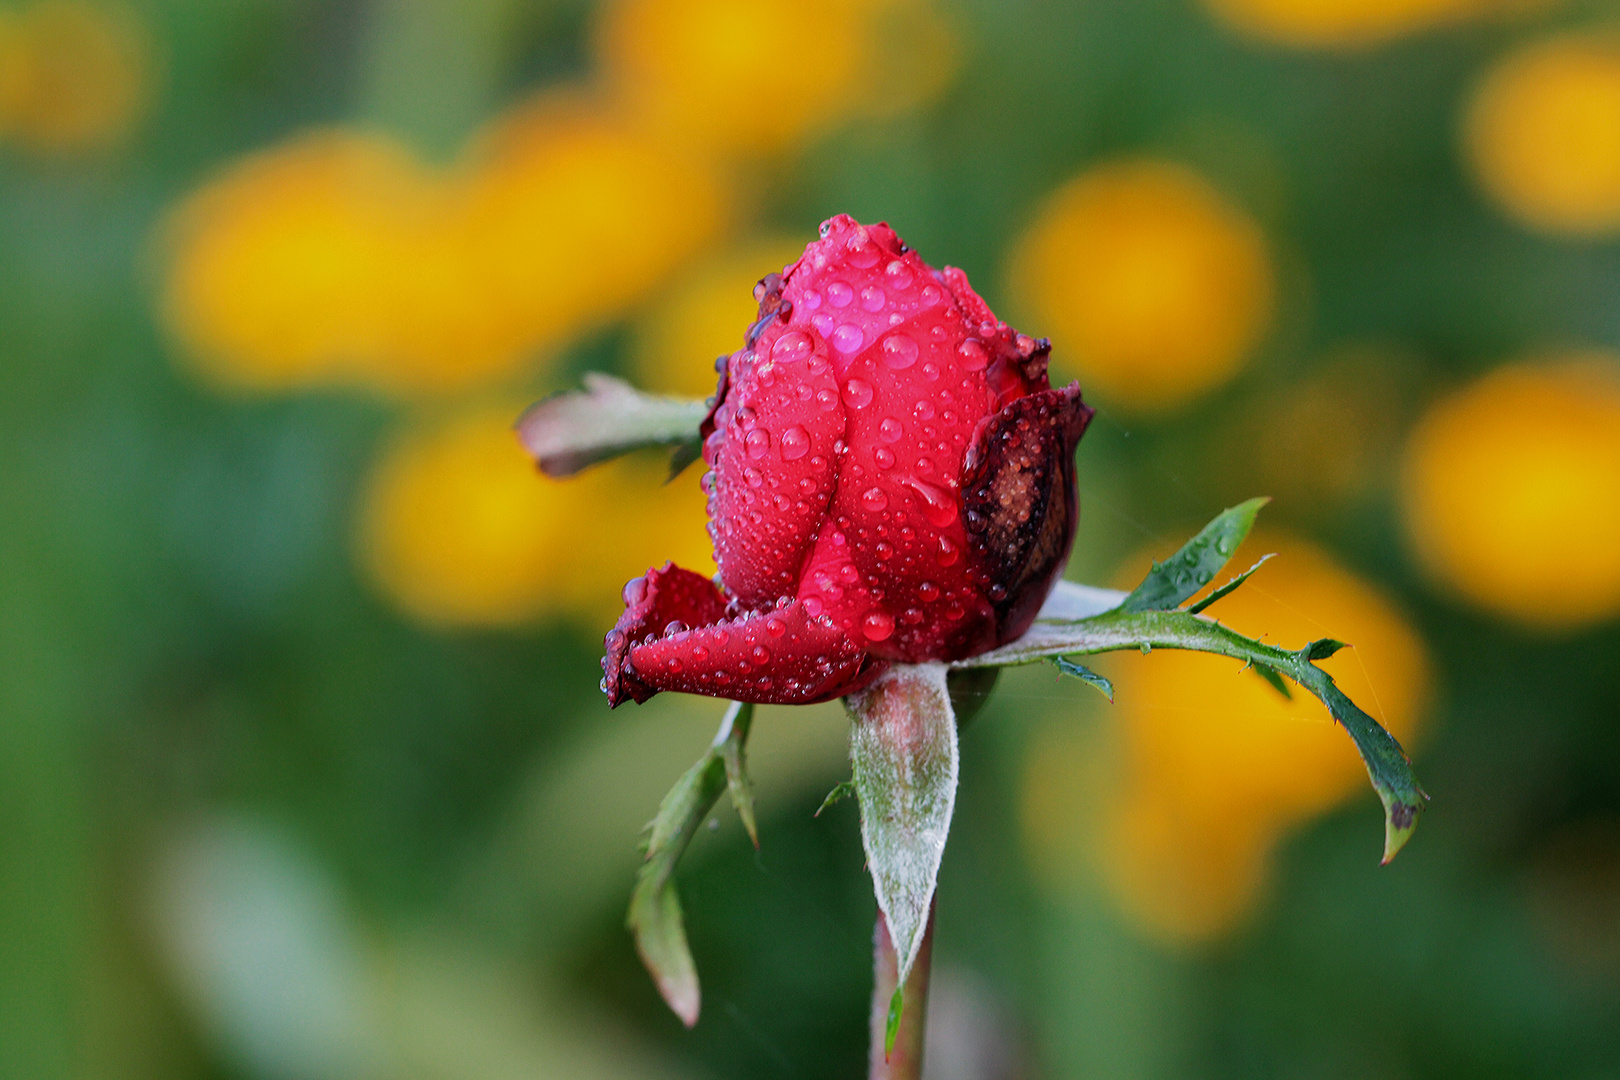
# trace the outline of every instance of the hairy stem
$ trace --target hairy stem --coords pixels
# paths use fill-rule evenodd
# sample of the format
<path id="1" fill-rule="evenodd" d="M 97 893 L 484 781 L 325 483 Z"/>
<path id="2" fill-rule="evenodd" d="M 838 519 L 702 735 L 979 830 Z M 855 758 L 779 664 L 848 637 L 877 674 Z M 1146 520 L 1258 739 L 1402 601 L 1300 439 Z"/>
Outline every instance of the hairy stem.
<path id="1" fill-rule="evenodd" d="M 903 1006 L 892 1049 L 888 1049 L 888 1030 L 898 971 L 898 957 L 884 917 L 879 911 L 874 930 L 874 981 L 870 1025 L 869 1080 L 921 1080 L 924 1043 L 934 927 L 934 907 L 931 903 L 925 934 L 902 993 Z"/>

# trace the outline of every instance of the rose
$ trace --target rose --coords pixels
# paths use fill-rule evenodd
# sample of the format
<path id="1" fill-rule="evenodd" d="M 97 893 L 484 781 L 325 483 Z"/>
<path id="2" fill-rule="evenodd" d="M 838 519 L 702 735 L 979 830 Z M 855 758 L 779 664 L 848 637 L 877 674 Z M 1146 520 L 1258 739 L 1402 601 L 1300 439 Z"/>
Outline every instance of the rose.
<path id="1" fill-rule="evenodd" d="M 863 226 L 843 214 L 828 220 L 797 262 L 756 285 L 759 313 L 740 350 L 719 362 L 719 387 L 701 433 L 718 583 L 669 563 L 626 585 L 624 613 L 606 639 L 603 687 L 613 704 L 671 690 L 763 703 L 808 703 L 842 696 L 868 685 L 889 663 L 961 660 L 1013 640 L 1028 628 L 1066 563 L 1078 517 L 1072 456 L 1091 415 L 1076 384 L 1053 390 L 1047 379 L 1048 342 L 1021 335 L 996 318 L 957 268 L 929 268 L 886 224 Z"/>

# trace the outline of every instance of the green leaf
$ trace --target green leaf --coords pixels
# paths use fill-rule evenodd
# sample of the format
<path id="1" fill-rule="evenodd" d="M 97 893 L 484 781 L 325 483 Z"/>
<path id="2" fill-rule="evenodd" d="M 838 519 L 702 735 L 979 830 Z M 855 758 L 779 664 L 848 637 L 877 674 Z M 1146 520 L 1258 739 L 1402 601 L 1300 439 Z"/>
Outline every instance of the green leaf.
<path id="1" fill-rule="evenodd" d="M 855 786 L 860 800 L 863 843 L 878 902 L 894 943 L 898 966 L 897 985 L 903 986 L 921 947 L 954 807 L 958 773 L 957 725 L 951 707 L 944 664 L 894 665 L 867 689 L 843 699 L 852 720 L 851 744 Z"/>
<path id="2" fill-rule="evenodd" d="M 956 663 L 956 667 L 1020 664 L 1063 655 L 1085 655 L 1129 649 L 1148 651 L 1156 648 L 1193 650 L 1231 657 L 1254 666 L 1262 674 L 1281 673 L 1320 699 L 1353 739 L 1385 808 L 1385 843 L 1383 861 L 1387 863 L 1406 843 L 1428 798 L 1418 785 L 1407 757 L 1396 740 L 1338 689 L 1329 674 L 1315 665 L 1312 653 L 1330 648 L 1320 642 L 1292 652 L 1244 636 L 1207 617 L 1184 611 L 1128 611 L 1122 607 L 1085 619 L 1059 624 L 1037 622 L 1023 637 L 1002 647 Z"/>
<path id="3" fill-rule="evenodd" d="M 855 793 L 855 785 L 853 779 L 840 782 L 831 789 L 818 809 L 812 817 L 819 817 L 823 811 Z"/>
<path id="4" fill-rule="evenodd" d="M 1276 690 L 1285 699 L 1292 700 L 1292 692 L 1278 671 L 1264 664 L 1252 664 L 1252 668 L 1255 672 L 1259 676 Z"/>
<path id="5" fill-rule="evenodd" d="M 1127 612 L 1173 610 L 1210 582 L 1246 538 L 1260 509 L 1270 500 L 1261 496 L 1224 511 L 1170 558 L 1154 566 L 1142 583 L 1125 598 L 1121 606 Z"/>
<path id="6" fill-rule="evenodd" d="M 619 379 L 593 372 L 583 376 L 584 390 L 560 393 L 531 406 L 516 423 L 519 438 L 546 474 L 557 478 L 572 475 L 589 466 L 645 447 L 689 445 L 693 442 L 708 411 L 706 402 L 645 394 Z"/>
<path id="7" fill-rule="evenodd" d="M 1313 661 L 1327 658 L 1344 648 L 1348 647 L 1346 643 L 1332 639 L 1320 639 L 1308 643 L 1301 651 L 1301 656 L 1308 661 Z"/>
<path id="8" fill-rule="evenodd" d="M 1241 585 L 1265 563 L 1276 556 L 1274 552 L 1263 556 L 1245 571 L 1225 583 L 1213 591 L 1208 596 L 1187 608 L 1189 612 L 1196 614 L 1204 610 L 1217 601 L 1228 595 Z"/>
<path id="9" fill-rule="evenodd" d="M 1114 691 L 1110 680 L 1065 656 L 1054 656 L 1052 661 L 1062 673 L 1078 678 L 1099 690 L 1111 704 L 1114 700 Z"/>
<path id="10" fill-rule="evenodd" d="M 724 790 L 731 789 L 733 802 L 754 837 L 751 787 L 743 770 L 743 748 L 750 728 L 754 705 L 732 703 L 710 748 L 676 783 L 666 795 L 647 830 L 643 846 L 645 857 L 632 892 L 626 923 L 635 940 L 638 953 L 667 1004 L 689 1028 L 697 1023 L 701 1002 L 700 987 L 684 929 L 682 908 L 672 879 L 677 862 Z"/>

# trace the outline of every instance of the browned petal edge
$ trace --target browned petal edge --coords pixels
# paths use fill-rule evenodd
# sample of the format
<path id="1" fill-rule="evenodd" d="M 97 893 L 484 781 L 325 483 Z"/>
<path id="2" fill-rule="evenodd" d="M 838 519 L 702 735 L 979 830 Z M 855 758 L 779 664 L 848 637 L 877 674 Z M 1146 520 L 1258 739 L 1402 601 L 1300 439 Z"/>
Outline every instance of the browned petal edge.
<path id="1" fill-rule="evenodd" d="M 997 645 L 1018 637 L 1030 626 L 1051 587 L 1067 563 L 1078 519 L 1074 451 L 1094 412 L 1083 403 L 1078 382 L 1066 387 L 1042 391 L 1017 399 L 979 424 L 964 459 L 962 486 L 964 521 L 968 534 L 970 562 L 997 616 Z"/>

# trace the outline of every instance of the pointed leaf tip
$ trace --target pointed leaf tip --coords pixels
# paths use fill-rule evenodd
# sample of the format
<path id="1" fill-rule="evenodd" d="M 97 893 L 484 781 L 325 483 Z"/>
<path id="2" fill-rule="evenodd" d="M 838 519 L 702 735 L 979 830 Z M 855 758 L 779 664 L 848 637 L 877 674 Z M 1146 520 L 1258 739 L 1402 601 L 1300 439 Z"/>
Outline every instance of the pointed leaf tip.
<path id="1" fill-rule="evenodd" d="M 1302 656 L 1308 661 L 1314 661 L 1328 658 L 1344 648 L 1348 647 L 1346 643 L 1332 639 L 1321 639 L 1308 643 L 1301 652 Z"/>
<path id="2" fill-rule="evenodd" d="M 1268 497 L 1256 497 L 1222 512 L 1172 556 L 1161 563 L 1156 563 L 1145 579 L 1123 601 L 1120 608 L 1128 613 L 1174 609 L 1205 587 L 1225 565 L 1250 532 L 1260 509 L 1270 501 Z"/>

